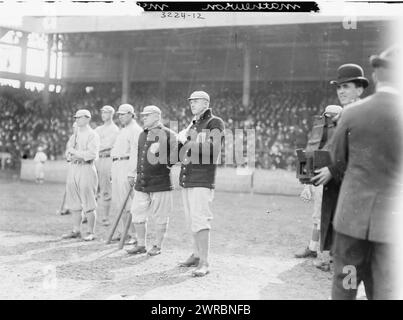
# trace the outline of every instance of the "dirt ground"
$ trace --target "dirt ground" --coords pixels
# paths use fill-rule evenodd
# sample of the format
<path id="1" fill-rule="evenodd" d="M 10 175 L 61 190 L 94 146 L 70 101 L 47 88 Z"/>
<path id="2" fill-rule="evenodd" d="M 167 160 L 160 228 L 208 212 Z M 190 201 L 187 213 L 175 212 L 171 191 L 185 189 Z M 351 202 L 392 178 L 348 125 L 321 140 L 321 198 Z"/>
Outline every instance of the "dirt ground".
<path id="1" fill-rule="evenodd" d="M 125 250 L 118 250 L 117 243 L 104 244 L 111 227 L 97 226 L 98 239 L 90 243 L 77 240 L 60 240 L 60 235 L 71 229 L 71 215 L 63 216 L 57 214 L 63 195 L 64 185 L 48 183 L 41 185 L 8 178 L 0 178 L 0 299 L 236 299 L 328 299 L 330 295 L 331 273 L 322 272 L 314 267 L 311 259 L 297 259 L 293 257 L 295 251 L 306 246 L 310 236 L 312 204 L 304 203 L 297 197 L 216 192 L 212 209 L 214 216 L 211 238 L 211 273 L 203 278 L 192 278 L 189 269 L 178 267 L 177 262 L 188 257 L 191 247 L 191 236 L 184 224 L 182 202 L 179 191 L 174 191 L 175 209 L 170 221 L 170 226 L 163 253 L 154 257 L 127 255 Z"/>

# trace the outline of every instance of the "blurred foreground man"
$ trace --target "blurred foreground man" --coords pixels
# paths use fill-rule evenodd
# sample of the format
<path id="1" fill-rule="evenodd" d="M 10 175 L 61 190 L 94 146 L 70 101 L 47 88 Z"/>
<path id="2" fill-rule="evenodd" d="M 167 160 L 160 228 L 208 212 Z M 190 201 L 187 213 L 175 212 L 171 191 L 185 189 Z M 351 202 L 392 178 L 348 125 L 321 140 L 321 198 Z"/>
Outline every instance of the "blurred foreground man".
<path id="1" fill-rule="evenodd" d="M 81 238 L 80 226 L 82 219 L 82 212 L 88 220 L 88 233 L 83 239 L 86 241 L 91 241 L 95 239 L 96 208 L 96 194 L 98 183 L 98 179 L 96 169 L 94 163 L 98 156 L 100 142 L 98 134 L 89 126 L 91 115 L 89 111 L 85 109 L 81 109 L 76 112 L 75 117 L 77 129 L 67 144 L 68 148 L 66 152 L 70 161 L 66 186 L 66 199 L 67 207 L 72 212 L 74 224 L 73 229 L 70 233 L 63 235 L 63 239 L 76 238 Z"/>
<path id="2" fill-rule="evenodd" d="M 402 124 L 401 120 L 402 106 L 394 75 L 400 49 L 390 48 L 379 55 L 371 57 L 370 62 L 374 69 L 373 78 L 376 85 L 376 93 L 344 109 L 335 134 L 331 149 L 333 162 L 341 168 L 341 173 L 344 174 L 334 219 L 335 236 L 333 249 L 335 270 L 333 280 L 332 299 L 355 299 L 358 285 L 363 281 L 368 299 L 397 299 L 396 275 L 393 271 L 398 262 L 396 233 L 397 215 L 393 207 L 394 202 L 401 201 L 398 195 L 400 188 L 398 179 L 401 172 L 403 145 Z"/>
<path id="3" fill-rule="evenodd" d="M 209 254 L 211 221 L 213 217 L 209 207 L 214 197 L 215 180 L 217 163 L 221 149 L 222 137 L 221 133 L 224 131 L 224 123 L 222 119 L 213 115 L 210 106 L 210 97 L 205 91 L 194 91 L 189 98 L 191 108 L 194 118 L 188 128 L 181 131 L 178 135 L 178 139 L 182 146 L 180 150 L 179 156 L 182 163 L 180 174 L 180 183 L 184 205 L 186 220 L 193 234 L 193 254 L 185 261 L 180 263 L 181 266 L 188 267 L 196 266 L 197 267 L 192 273 L 193 276 L 204 276 L 209 273 L 208 254 Z"/>
<path id="4" fill-rule="evenodd" d="M 101 108 L 101 116 L 104 124 L 96 128 L 95 130 L 98 134 L 100 138 L 100 145 L 99 158 L 95 163 L 97 169 L 99 184 L 98 212 L 102 218 L 102 222 L 104 226 L 109 226 L 109 213 L 111 205 L 112 190 L 111 179 L 111 170 L 112 164 L 111 151 L 119 131 L 119 129 L 113 121 L 113 116 L 115 112 L 114 107 L 106 105 Z"/>

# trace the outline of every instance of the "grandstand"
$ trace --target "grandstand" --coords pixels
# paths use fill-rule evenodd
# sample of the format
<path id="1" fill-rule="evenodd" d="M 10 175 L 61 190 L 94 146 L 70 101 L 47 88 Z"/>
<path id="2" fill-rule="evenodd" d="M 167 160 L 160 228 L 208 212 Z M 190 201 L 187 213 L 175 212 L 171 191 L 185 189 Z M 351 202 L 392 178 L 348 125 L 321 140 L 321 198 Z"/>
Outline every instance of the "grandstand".
<path id="1" fill-rule="evenodd" d="M 169 24 L 154 13 L 146 17 L 117 19 L 112 17 L 59 17 L 51 28 L 45 28 L 41 17 L 27 17 L 18 28 L 0 24 L 0 134 L 0 152 L 10 154 L 5 167 L 18 168 L 19 158 L 32 158 L 38 145 L 46 145 L 46 152 L 51 159 L 62 159 L 66 141 L 71 133 L 74 110 L 87 107 L 94 114 L 93 126 L 100 122 L 99 109 L 105 104 L 116 106 L 125 102 L 133 104 L 137 110 L 148 104 L 155 104 L 162 108 L 165 122 L 178 121 L 180 130 L 190 120 L 187 98 L 190 92 L 200 89 L 210 92 L 214 112 L 225 120 L 227 128 L 231 130 L 252 128 L 256 129 L 256 166 L 262 168 L 278 168 L 293 169 L 295 148 L 304 146 L 311 127 L 311 117 L 321 112 L 327 104 L 338 103 L 333 89 L 328 84 L 328 80 L 334 77 L 336 68 L 343 63 L 352 62 L 361 64 L 370 78 L 369 55 L 379 52 L 389 44 L 386 35 L 393 22 L 380 18 L 359 18 L 356 29 L 344 29 L 340 17 L 319 17 L 303 16 L 269 19 L 264 15 L 254 15 L 254 19 L 232 19 L 230 15 L 189 22 L 172 17 Z M 373 91 L 371 86 L 366 93 Z"/>

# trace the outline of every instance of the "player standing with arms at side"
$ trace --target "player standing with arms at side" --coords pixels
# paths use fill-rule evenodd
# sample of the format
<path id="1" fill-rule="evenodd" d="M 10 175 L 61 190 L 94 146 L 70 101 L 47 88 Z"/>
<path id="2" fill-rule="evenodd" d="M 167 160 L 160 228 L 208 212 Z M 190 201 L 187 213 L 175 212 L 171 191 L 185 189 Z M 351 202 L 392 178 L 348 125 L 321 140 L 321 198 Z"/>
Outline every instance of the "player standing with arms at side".
<path id="1" fill-rule="evenodd" d="M 222 137 L 221 133 L 224 131 L 224 123 L 222 119 L 213 115 L 210 106 L 210 97 L 205 91 L 194 91 L 189 98 L 191 108 L 194 118 L 188 129 L 182 130 L 178 135 L 178 140 L 182 145 L 179 156 L 182 163 L 180 174 L 180 183 L 184 205 L 186 219 L 193 234 L 193 254 L 185 261 L 180 263 L 180 266 L 189 267 L 195 266 L 197 267 L 192 273 L 193 276 L 204 276 L 209 273 L 208 254 L 209 254 L 211 221 L 213 217 L 208 204 L 213 201 L 214 195 L 216 169 L 221 149 Z"/>
<path id="2" fill-rule="evenodd" d="M 98 200 L 98 213 L 102 218 L 102 222 L 104 226 L 109 226 L 109 214 L 111 203 L 112 192 L 111 177 L 111 169 L 112 165 L 111 150 L 119 132 L 119 128 L 113 121 L 113 116 L 115 112 L 114 107 L 106 105 L 101 108 L 101 116 L 104 124 L 96 128 L 95 130 L 98 134 L 100 138 L 100 145 L 99 158 L 95 163 L 97 170 L 99 185 L 99 191 L 100 197 Z"/>
<path id="3" fill-rule="evenodd" d="M 121 104 L 117 112 L 120 121 L 123 127 L 118 134 L 113 147 L 111 151 L 112 161 L 112 205 L 116 214 L 119 211 L 124 202 L 127 195 L 133 186 L 129 182 L 129 177 L 135 178 L 136 176 L 137 159 L 138 139 L 140 134 L 143 130 L 137 123 L 135 119 L 136 116 L 132 105 L 128 104 Z M 115 240 L 120 240 L 120 236 L 124 233 L 126 222 L 129 217 L 131 204 L 134 195 L 131 195 L 126 204 L 120 223 L 120 231 Z M 131 233 L 129 243 L 136 243 L 134 226 L 132 225 L 129 231 Z"/>
<path id="4" fill-rule="evenodd" d="M 86 241 L 91 241 L 95 239 L 96 207 L 96 194 L 98 183 L 98 179 L 94 162 L 98 156 L 100 143 L 98 134 L 89 126 L 91 115 L 89 111 L 85 109 L 76 111 L 75 118 L 77 126 L 77 130 L 69 140 L 67 152 L 70 160 L 70 167 L 68 173 L 66 191 L 66 197 L 67 207 L 72 211 L 73 223 L 73 230 L 69 234 L 63 235 L 63 239 L 76 238 L 81 237 L 80 227 L 82 219 L 82 211 L 88 219 L 88 226 L 89 230 L 87 236 L 83 238 Z"/>

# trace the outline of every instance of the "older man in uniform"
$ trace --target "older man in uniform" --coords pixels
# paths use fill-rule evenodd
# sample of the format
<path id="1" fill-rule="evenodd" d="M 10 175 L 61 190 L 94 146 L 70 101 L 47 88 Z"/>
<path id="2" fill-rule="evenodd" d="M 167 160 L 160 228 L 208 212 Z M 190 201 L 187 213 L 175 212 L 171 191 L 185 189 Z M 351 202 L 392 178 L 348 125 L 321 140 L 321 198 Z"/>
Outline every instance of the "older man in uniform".
<path id="1" fill-rule="evenodd" d="M 376 85 L 376 93 L 353 104 L 344 110 L 335 133 L 331 149 L 333 161 L 341 168 L 339 175 L 344 175 L 334 219 L 334 247 L 335 271 L 333 279 L 332 299 L 355 299 L 358 285 L 363 281 L 368 299 L 398 299 L 397 275 L 400 270 L 398 264 L 401 252 L 397 252 L 397 237 L 401 230 L 398 220 L 399 216 L 394 205 L 401 201 L 401 178 L 403 146 L 403 132 L 401 95 L 397 88 L 397 78 L 395 74 L 401 51 L 397 48 L 390 48 L 379 55 L 371 57 L 370 62 L 374 69 L 373 78 Z"/>
<path id="2" fill-rule="evenodd" d="M 112 204 L 116 212 L 121 209 L 128 194 L 132 187 L 132 186 L 129 182 L 129 177 L 136 178 L 137 157 L 138 139 L 142 129 L 137 123 L 135 119 L 135 114 L 133 106 L 129 104 L 121 104 L 117 112 L 120 121 L 123 127 L 118 134 L 113 147 L 111 151 L 112 161 Z M 134 195 L 130 195 L 129 199 L 123 209 L 124 211 L 120 224 L 120 232 L 116 239 L 119 240 L 124 231 L 125 225 L 130 213 L 131 202 Z M 134 234 L 135 231 L 132 225 L 130 231 L 131 235 L 128 235 L 128 239 L 131 244 L 136 242 Z"/>
<path id="3" fill-rule="evenodd" d="M 336 163 L 317 170 L 317 175 L 311 180 L 318 185 L 323 185 L 323 189 L 320 225 L 320 247 L 321 251 L 331 250 L 333 238 L 333 226 L 332 222 L 336 208 L 342 178 L 341 173 L 342 168 Z M 344 64 L 337 69 L 337 79 L 330 82 L 331 84 L 336 85 L 337 95 L 341 104 L 344 109 L 340 114 L 336 112 L 330 115 L 333 126 L 327 128 L 323 150 L 330 150 L 332 143 L 332 137 L 340 116 L 349 105 L 359 100 L 369 82 L 365 76 L 362 68 L 356 64 Z M 326 259 L 315 264 L 315 266 L 324 271 L 330 271 L 330 259 Z"/>
<path id="4" fill-rule="evenodd" d="M 210 97 L 205 91 L 194 91 L 189 98 L 190 105 L 194 118 L 187 129 L 181 131 L 178 135 L 178 139 L 183 146 L 180 149 L 180 159 L 182 163 L 180 175 L 180 183 L 184 205 L 186 219 L 193 234 L 193 254 L 185 261 L 179 264 L 185 267 L 198 266 L 192 273 L 193 276 L 204 276 L 209 272 L 208 255 L 209 254 L 211 221 L 213 217 L 211 212 L 209 206 L 213 199 L 214 195 L 216 168 L 220 153 L 224 128 L 224 123 L 222 119 L 213 115 L 210 106 Z"/>
<path id="5" fill-rule="evenodd" d="M 99 192 L 100 196 L 98 202 L 98 213 L 103 217 L 102 222 L 104 226 L 109 226 L 109 214 L 111 203 L 112 190 L 111 181 L 111 170 L 112 164 L 111 151 L 119 131 L 118 126 L 113 121 L 113 116 L 115 112 L 114 107 L 106 105 L 101 108 L 101 116 L 104 124 L 96 128 L 95 130 L 98 134 L 100 138 L 100 144 L 99 159 L 95 162 L 97 170 L 99 182 Z"/>
<path id="6" fill-rule="evenodd" d="M 176 146 L 176 133 L 161 124 L 161 110 L 156 106 L 146 106 L 141 114 L 144 126 L 144 130 L 139 137 L 138 150 L 137 173 L 137 178 L 135 184 L 135 189 L 134 198 L 131 209 L 138 242 L 135 247 L 127 251 L 130 254 L 137 254 L 146 253 L 146 241 L 147 221 L 149 217 L 152 217 L 156 226 L 156 235 L 153 247 L 148 251 L 148 255 L 153 256 L 160 254 L 163 242 L 167 231 L 169 216 L 172 210 L 172 195 L 171 191 L 173 188 L 170 176 L 170 162 L 171 146 Z"/>
<path id="7" fill-rule="evenodd" d="M 94 162 L 98 156 L 100 143 L 98 134 L 88 125 L 92 115 L 88 110 L 82 109 L 76 112 L 75 117 L 77 126 L 77 130 L 69 140 L 67 152 L 70 160 L 70 167 L 68 173 L 66 191 L 66 197 L 67 207 L 72 211 L 74 224 L 72 232 L 63 236 L 64 239 L 75 238 L 81 237 L 80 227 L 82 219 L 82 212 L 88 219 L 88 226 L 89 230 L 87 236 L 82 239 L 87 241 L 91 241 L 95 239 L 96 207 L 96 194 L 98 182 L 97 174 Z"/>

